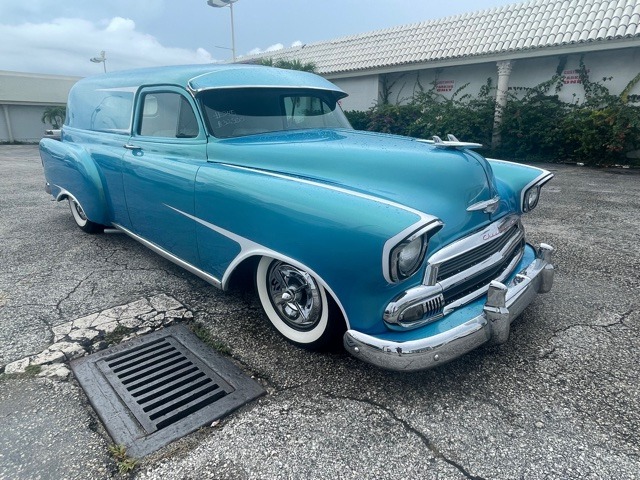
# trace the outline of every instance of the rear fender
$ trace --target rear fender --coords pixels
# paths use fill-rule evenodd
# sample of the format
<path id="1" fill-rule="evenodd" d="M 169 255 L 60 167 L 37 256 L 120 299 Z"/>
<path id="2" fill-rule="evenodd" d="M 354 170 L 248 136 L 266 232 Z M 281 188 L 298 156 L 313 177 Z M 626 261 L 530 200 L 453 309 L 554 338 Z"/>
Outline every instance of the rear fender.
<path id="1" fill-rule="evenodd" d="M 69 197 L 76 200 L 81 205 L 89 220 L 102 225 L 110 225 L 110 220 L 102 181 L 99 171 L 90 155 L 81 146 L 48 138 L 43 138 L 40 142 L 39 146 L 45 177 L 52 195 L 56 201 L 62 201 Z"/>

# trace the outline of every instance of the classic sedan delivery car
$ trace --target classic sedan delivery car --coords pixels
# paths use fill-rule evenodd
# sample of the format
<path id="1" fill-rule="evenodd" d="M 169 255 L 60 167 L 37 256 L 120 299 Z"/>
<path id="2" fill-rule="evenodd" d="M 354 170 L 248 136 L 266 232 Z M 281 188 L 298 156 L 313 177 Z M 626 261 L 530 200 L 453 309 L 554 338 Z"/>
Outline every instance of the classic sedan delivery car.
<path id="1" fill-rule="evenodd" d="M 391 370 L 420 370 L 444 363 L 487 342 L 506 342 L 512 322 L 539 293 L 548 292 L 553 282 L 552 248 L 544 243 L 536 247 L 527 244 L 520 216 L 536 207 L 542 186 L 553 177 L 546 170 L 497 160 L 486 160 L 457 138 L 425 140 L 352 130 L 338 103 L 346 94 L 327 80 L 309 73 L 246 65 L 199 65 L 136 70 L 82 79 L 72 88 L 60 141 L 46 137 L 39 143 L 48 192 L 58 201 L 67 200 L 78 227 L 91 233 L 114 227 L 217 287 L 227 290 L 237 272 L 251 270 L 265 314 L 278 332 L 296 345 L 314 349 L 340 340 L 353 356 Z"/>

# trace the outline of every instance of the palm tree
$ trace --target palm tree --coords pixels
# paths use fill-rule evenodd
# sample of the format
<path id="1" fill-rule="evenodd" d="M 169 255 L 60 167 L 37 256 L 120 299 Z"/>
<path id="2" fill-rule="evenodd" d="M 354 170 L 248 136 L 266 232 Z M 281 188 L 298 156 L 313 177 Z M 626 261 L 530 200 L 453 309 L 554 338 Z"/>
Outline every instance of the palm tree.
<path id="1" fill-rule="evenodd" d="M 66 106 L 50 106 L 45 108 L 41 119 L 44 124 L 48 123 L 52 125 L 53 129 L 60 129 L 64 121 L 66 114 Z"/>
<path id="2" fill-rule="evenodd" d="M 311 62 L 303 62 L 297 59 L 289 60 L 281 59 L 274 61 L 273 58 L 265 58 L 260 60 L 260 65 L 270 66 L 279 68 L 304 71 L 308 72 L 315 73 L 317 67 L 315 63 Z"/>

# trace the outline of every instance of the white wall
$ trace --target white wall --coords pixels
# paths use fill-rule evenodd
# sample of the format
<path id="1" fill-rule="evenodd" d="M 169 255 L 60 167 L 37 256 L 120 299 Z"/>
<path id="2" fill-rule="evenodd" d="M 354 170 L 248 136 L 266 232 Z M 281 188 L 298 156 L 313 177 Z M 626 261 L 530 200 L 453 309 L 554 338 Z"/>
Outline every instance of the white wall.
<path id="1" fill-rule="evenodd" d="M 584 55 L 584 63 L 589 72 L 590 81 L 596 81 L 608 88 L 611 93 L 616 95 L 620 94 L 627 85 L 640 71 L 640 48 L 623 49 L 588 53 Z M 522 86 L 527 87 L 533 87 L 551 78 L 556 72 L 560 60 L 559 56 L 520 60 L 515 61 L 509 83 L 510 87 Z M 580 83 L 565 83 L 557 94 L 562 101 L 569 102 L 580 102 L 584 100 L 584 89 Z M 566 71 L 578 70 L 579 66 L 581 55 L 575 54 L 566 57 L 566 63 L 563 70 L 568 73 L 567 77 L 572 75 Z M 640 85 L 636 85 L 631 93 L 640 94 Z M 548 94 L 556 94 L 555 89 L 552 87 Z M 606 77 L 606 82 L 601 80 Z"/>
<path id="2" fill-rule="evenodd" d="M 426 89 L 430 89 L 434 81 L 439 82 L 440 93 L 446 98 L 450 98 L 459 88 L 468 83 L 468 86 L 458 93 L 458 97 L 466 93 L 476 96 L 489 77 L 495 90 L 498 79 L 496 61 L 491 62 L 451 67 L 424 69 L 405 72 L 336 79 L 331 80 L 351 95 L 342 102 L 344 110 L 366 110 L 375 104 L 384 85 L 385 79 L 390 89 L 388 101 L 393 104 L 408 103 L 419 88 L 419 84 Z M 620 94 L 627 85 L 640 71 L 640 47 L 588 53 L 584 54 L 584 62 L 589 72 L 590 80 L 601 82 L 603 77 L 613 78 L 602 83 L 614 94 Z M 555 74 L 561 58 L 558 54 L 546 57 L 519 59 L 513 61 L 513 68 L 509 82 L 509 87 L 533 87 L 551 78 Z M 584 100 L 584 89 L 580 83 L 565 83 L 558 94 L 561 100 L 568 102 Z M 579 68 L 580 54 L 566 55 L 565 71 L 575 70 Z M 631 93 L 640 94 L 640 82 L 634 88 Z M 556 95 L 556 91 L 553 87 L 548 94 Z"/>
<path id="3" fill-rule="evenodd" d="M 11 132 L 13 135 L 13 139 L 9 139 L 9 132 L 6 124 L 4 110 L 5 105 L 0 105 L 0 142 L 7 142 L 11 141 L 20 142 L 34 143 L 38 142 L 44 135 L 45 130 L 52 128 L 50 124 L 44 124 L 41 119 L 46 106 L 36 105 L 22 105 L 10 104 L 7 105 L 9 120 L 11 124 Z"/>
<path id="4" fill-rule="evenodd" d="M 9 141 L 10 135 L 9 136 L 9 131 L 7 123 L 5 119 L 5 112 L 3 106 L 4 105 L 0 105 L 0 142 L 5 142 Z"/>
<path id="5" fill-rule="evenodd" d="M 343 111 L 350 111 L 354 110 L 365 111 L 374 106 L 378 100 L 378 94 L 379 88 L 378 75 L 365 76 L 337 79 L 330 80 L 349 95 L 340 101 Z"/>
<path id="6" fill-rule="evenodd" d="M 403 104 L 409 102 L 413 96 L 419 89 L 420 84 L 425 91 L 431 89 L 435 80 L 438 91 L 444 98 L 451 98 L 464 84 L 469 84 L 457 94 L 458 98 L 462 95 L 467 94 L 474 96 L 478 95 L 481 87 L 487 83 L 487 79 L 491 77 L 495 87 L 497 80 L 497 69 L 494 63 L 459 66 L 439 69 L 424 69 L 418 71 L 387 75 L 387 84 L 391 86 L 391 91 L 389 97 L 389 103 L 396 104 Z"/>

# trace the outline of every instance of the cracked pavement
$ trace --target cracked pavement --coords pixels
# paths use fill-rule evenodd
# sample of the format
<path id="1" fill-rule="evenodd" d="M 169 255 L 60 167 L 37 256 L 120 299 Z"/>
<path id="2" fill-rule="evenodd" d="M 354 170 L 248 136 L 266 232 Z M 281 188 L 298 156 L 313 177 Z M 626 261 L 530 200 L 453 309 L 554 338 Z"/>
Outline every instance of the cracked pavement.
<path id="1" fill-rule="evenodd" d="M 53 203 L 45 192 L 37 146 L 0 146 L 0 366 L 46 349 L 53 341 L 52 328 L 87 315 L 158 294 L 170 295 L 190 310 L 218 341 L 230 348 L 232 359 L 262 382 L 269 394 L 232 414 L 214 427 L 207 427 L 142 460 L 132 476 L 140 479 L 383 478 L 472 479 L 637 478 L 640 471 L 640 339 L 640 173 L 629 170 L 598 170 L 562 165 L 547 166 L 557 175 L 543 190 L 539 207 L 523 219 L 531 243 L 547 242 L 557 247 L 555 285 L 550 293 L 539 297 L 514 324 L 507 344 L 487 346 L 438 369 L 410 374 L 386 372 L 360 362 L 343 352 L 327 354 L 310 353 L 287 344 L 269 326 L 253 293 L 222 293 L 121 234 L 86 235 L 75 226 L 67 205 Z M 0 478 L 118 478 L 117 466 L 106 450 L 110 441 L 76 382 L 0 375 Z"/>

